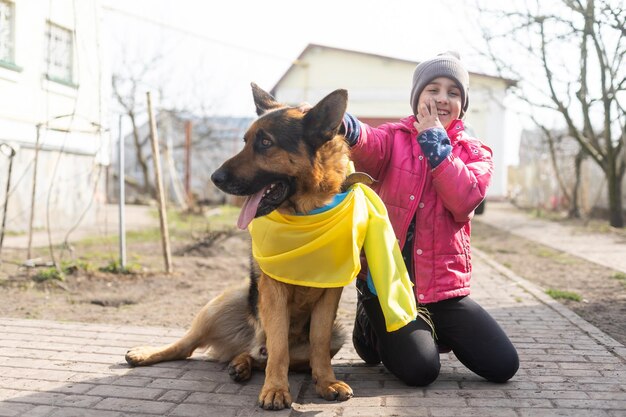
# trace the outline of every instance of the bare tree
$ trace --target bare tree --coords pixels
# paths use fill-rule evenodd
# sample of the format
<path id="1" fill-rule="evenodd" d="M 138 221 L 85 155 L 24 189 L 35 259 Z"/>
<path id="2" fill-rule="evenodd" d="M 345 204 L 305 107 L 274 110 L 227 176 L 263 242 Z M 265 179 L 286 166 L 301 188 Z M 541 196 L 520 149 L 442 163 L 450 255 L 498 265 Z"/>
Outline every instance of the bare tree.
<path id="1" fill-rule="evenodd" d="M 484 53 L 497 67 L 501 75 L 520 79 L 520 89 L 516 92 L 534 111 L 553 113 L 581 148 L 602 170 L 606 178 L 610 226 L 624 228 L 622 194 L 622 184 L 626 169 L 626 68 L 625 61 L 626 9 L 622 0 L 562 0 L 558 2 L 524 2 L 500 3 L 514 6 L 507 8 L 489 9 L 479 0 L 478 8 L 483 19 L 481 25 L 486 45 Z M 550 117 L 536 117 L 535 121 L 544 132 L 552 130 Z"/>
<path id="2" fill-rule="evenodd" d="M 564 150 L 563 143 L 570 136 L 562 132 L 557 132 L 549 130 L 535 119 L 533 120 L 540 128 L 548 146 L 551 164 L 557 183 L 565 201 L 564 202 L 567 206 L 569 218 L 581 218 L 581 213 L 578 198 L 581 182 L 581 166 L 585 153 L 581 148 L 576 152 L 574 168 L 574 181 L 570 187 L 562 174 L 562 158 Z M 558 163 L 561 159 L 561 164 Z"/>
<path id="3" fill-rule="evenodd" d="M 145 92 L 144 80 L 149 72 L 153 71 L 160 57 L 155 57 L 143 64 L 135 71 L 130 71 L 124 74 L 120 73 L 113 74 L 112 81 L 112 87 L 114 98 L 121 107 L 122 111 L 130 120 L 136 160 L 141 170 L 143 179 L 142 192 L 155 197 L 156 193 L 150 177 L 149 164 L 149 152 L 146 152 L 149 137 L 147 134 L 142 137 L 140 133 L 138 118 L 144 115 L 146 111 L 145 100 L 143 100 L 141 94 Z"/>

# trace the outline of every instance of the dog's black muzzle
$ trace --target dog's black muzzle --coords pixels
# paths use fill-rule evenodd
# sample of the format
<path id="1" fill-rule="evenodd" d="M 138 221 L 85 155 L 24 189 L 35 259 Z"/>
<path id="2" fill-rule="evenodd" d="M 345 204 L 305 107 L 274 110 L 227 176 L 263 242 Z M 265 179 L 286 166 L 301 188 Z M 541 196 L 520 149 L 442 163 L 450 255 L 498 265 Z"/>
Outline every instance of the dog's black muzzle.
<path id="1" fill-rule="evenodd" d="M 223 191 L 227 192 L 224 188 L 229 182 L 229 178 L 230 176 L 226 170 L 222 169 L 217 169 L 211 176 L 211 180 L 217 187 Z"/>

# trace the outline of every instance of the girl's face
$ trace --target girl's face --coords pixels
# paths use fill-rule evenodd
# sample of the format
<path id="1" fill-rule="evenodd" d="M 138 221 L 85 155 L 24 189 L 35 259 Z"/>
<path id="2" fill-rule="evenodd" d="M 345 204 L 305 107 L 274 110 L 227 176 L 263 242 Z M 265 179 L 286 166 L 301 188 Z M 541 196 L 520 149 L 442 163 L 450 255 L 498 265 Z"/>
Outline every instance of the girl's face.
<path id="1" fill-rule="evenodd" d="M 439 77 L 434 79 L 424 88 L 419 97 L 418 102 L 418 108 L 423 103 L 427 105 L 430 99 L 434 99 L 436 104 L 438 117 L 442 125 L 447 129 L 452 121 L 459 118 L 462 106 L 461 99 L 461 91 L 455 82 L 451 79 L 444 77 Z M 433 109 L 430 110 L 432 114 Z"/>

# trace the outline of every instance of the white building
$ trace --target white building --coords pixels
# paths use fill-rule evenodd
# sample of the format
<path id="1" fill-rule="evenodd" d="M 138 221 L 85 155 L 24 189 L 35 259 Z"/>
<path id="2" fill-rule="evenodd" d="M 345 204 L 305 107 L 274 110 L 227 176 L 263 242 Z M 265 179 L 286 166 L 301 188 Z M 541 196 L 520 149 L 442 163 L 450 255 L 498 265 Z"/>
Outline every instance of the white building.
<path id="1" fill-rule="evenodd" d="M 278 101 L 294 104 L 306 101 L 313 104 L 335 89 L 342 88 L 347 89 L 349 94 L 348 112 L 352 113 L 365 123 L 375 126 L 388 121 L 396 121 L 409 115 L 411 111 L 409 100 L 413 72 L 418 62 L 398 59 L 379 55 L 310 44 L 303 51 L 271 91 Z M 507 194 L 507 171 L 505 160 L 507 144 L 505 127 L 506 109 L 503 103 L 505 98 L 507 89 L 515 83 L 511 80 L 470 72 L 470 105 L 465 120 L 478 137 L 494 151 L 495 172 L 488 196 L 492 198 L 504 198 Z"/>
<path id="2" fill-rule="evenodd" d="M 110 74 L 108 62 L 102 53 L 104 40 L 100 36 L 100 0 L 32 0 L 28 1 L 0 0 L 0 143 L 6 151 L 7 145 L 16 150 L 10 187 L 7 220 L 7 229 L 19 231 L 27 228 L 30 215 L 35 165 L 37 171 L 35 195 L 34 227 L 70 228 L 84 213 L 83 224 L 94 221 L 93 211 L 98 202 L 104 202 L 104 171 L 101 166 L 108 164 L 108 104 L 110 97 Z M 5 203 L 9 160 L 6 155 L 0 153 L 0 209 Z"/>

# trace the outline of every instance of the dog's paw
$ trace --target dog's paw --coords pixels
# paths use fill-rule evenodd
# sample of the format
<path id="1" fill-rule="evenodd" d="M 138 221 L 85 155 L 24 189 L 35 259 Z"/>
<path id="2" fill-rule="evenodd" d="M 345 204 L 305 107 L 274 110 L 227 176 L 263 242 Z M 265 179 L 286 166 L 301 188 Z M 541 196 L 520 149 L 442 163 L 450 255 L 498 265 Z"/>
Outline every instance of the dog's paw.
<path id="1" fill-rule="evenodd" d="M 335 401 L 333 400 L 343 401 L 347 400 L 353 397 L 353 391 L 349 385 L 342 381 L 331 381 L 326 383 L 322 383 L 318 382 L 316 385 L 316 390 L 319 395 L 323 398 L 329 401 Z"/>
<path id="2" fill-rule="evenodd" d="M 142 366 L 149 365 L 155 363 L 153 359 L 156 348 L 144 346 L 139 347 L 134 347 L 126 352 L 125 359 L 128 364 L 132 366 Z"/>
<path id="3" fill-rule="evenodd" d="M 231 378 L 236 382 L 243 382 L 249 380 L 252 374 L 252 358 L 248 355 L 240 355 L 231 361 L 228 367 L 228 371 Z"/>
<path id="4" fill-rule="evenodd" d="M 285 408 L 290 408 L 292 403 L 292 399 L 288 388 L 267 388 L 264 386 L 259 396 L 258 402 L 259 406 L 266 410 L 281 410 Z"/>

